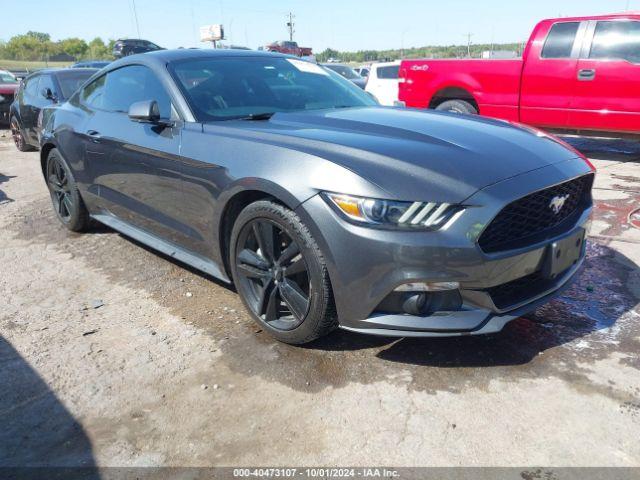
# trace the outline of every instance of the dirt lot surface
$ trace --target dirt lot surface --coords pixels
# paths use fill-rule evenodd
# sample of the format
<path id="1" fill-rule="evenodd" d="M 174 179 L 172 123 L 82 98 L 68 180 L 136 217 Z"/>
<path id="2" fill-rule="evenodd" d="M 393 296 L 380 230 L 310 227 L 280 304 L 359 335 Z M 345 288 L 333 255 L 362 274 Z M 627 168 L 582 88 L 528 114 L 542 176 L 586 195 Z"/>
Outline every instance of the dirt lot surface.
<path id="1" fill-rule="evenodd" d="M 55 220 L 39 170 L 37 153 L 18 153 L 5 130 L 0 131 L 0 452 L 0 465 L 200 466 L 221 465 L 453 465 L 640 466 L 640 230 L 630 226 L 626 216 L 640 204 L 640 144 L 573 140 L 599 167 L 595 195 L 597 202 L 587 262 L 578 282 L 565 295 L 531 315 L 511 322 L 498 336 L 451 339 L 391 339 L 362 336 L 339 331 L 307 347 L 293 347 L 275 342 L 250 320 L 233 290 L 147 249 L 102 226 L 85 235 L 69 234 Z"/>

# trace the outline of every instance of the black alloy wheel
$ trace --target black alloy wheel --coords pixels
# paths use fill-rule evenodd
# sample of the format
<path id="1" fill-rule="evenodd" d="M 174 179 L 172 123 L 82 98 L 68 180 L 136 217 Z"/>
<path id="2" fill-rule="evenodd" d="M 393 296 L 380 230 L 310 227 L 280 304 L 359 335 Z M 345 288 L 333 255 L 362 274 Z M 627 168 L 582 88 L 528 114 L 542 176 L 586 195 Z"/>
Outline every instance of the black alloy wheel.
<path id="1" fill-rule="evenodd" d="M 47 164 L 47 181 L 51 196 L 54 209 L 60 218 L 64 223 L 68 223 L 74 213 L 76 208 L 73 201 L 69 179 L 64 167 L 62 165 L 59 158 L 53 156 Z"/>
<path id="2" fill-rule="evenodd" d="M 279 225 L 267 219 L 255 219 L 244 226 L 240 234 L 236 259 L 236 270 L 240 278 L 240 286 L 254 314 L 277 330 L 292 330 L 302 323 L 309 309 L 311 288 L 308 268 L 299 246 Z"/>
<path id="3" fill-rule="evenodd" d="M 78 232 L 86 230 L 89 226 L 90 222 L 89 214 L 81 197 L 74 178 L 69 167 L 56 148 L 53 148 L 49 153 L 46 164 L 45 171 L 47 186 L 50 192 L 53 207 L 59 220 L 70 230 Z"/>
<path id="4" fill-rule="evenodd" d="M 311 233 L 296 213 L 281 204 L 268 200 L 260 200 L 245 207 L 236 218 L 231 234 L 229 262 L 234 283 L 245 306 L 255 321 L 278 340 L 291 344 L 304 344 L 327 334 L 337 326 L 337 316 L 327 267 L 322 253 Z"/>
<path id="5" fill-rule="evenodd" d="M 10 124 L 11 134 L 16 147 L 20 151 L 24 152 L 30 150 L 30 147 L 27 145 L 23 135 L 16 117 L 12 117 Z"/>

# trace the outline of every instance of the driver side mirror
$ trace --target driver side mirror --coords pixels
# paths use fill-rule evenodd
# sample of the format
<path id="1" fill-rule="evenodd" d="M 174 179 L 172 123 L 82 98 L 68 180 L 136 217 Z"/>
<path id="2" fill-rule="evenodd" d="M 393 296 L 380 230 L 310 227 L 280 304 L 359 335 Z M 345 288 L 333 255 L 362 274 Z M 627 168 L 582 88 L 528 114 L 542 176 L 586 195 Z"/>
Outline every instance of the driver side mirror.
<path id="1" fill-rule="evenodd" d="M 128 113 L 129 118 L 133 121 L 145 123 L 157 123 L 160 119 L 159 104 L 154 100 L 146 100 L 144 101 L 136 102 L 130 105 Z"/>
<path id="2" fill-rule="evenodd" d="M 56 96 L 51 89 L 47 87 L 43 89 L 41 93 L 44 98 L 50 100 L 54 102 L 57 102 L 57 98 Z"/>
<path id="3" fill-rule="evenodd" d="M 130 105 L 128 113 L 129 118 L 133 121 L 141 123 L 150 123 L 161 127 L 171 126 L 175 123 L 170 120 L 161 118 L 158 102 L 154 100 L 146 100 L 144 101 L 136 102 Z"/>

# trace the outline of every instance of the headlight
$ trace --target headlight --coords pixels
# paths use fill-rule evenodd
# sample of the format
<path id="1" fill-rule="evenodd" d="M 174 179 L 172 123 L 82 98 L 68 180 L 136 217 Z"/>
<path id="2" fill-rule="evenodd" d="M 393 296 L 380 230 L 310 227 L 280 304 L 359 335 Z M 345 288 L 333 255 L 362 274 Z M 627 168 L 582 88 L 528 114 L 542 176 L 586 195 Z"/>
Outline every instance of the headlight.
<path id="1" fill-rule="evenodd" d="M 463 206 L 434 202 L 409 202 L 366 198 L 325 192 L 323 196 L 328 202 L 349 219 L 359 223 L 371 225 L 412 229 L 433 230 L 441 228 L 458 213 L 463 210 Z"/>
<path id="2" fill-rule="evenodd" d="M 5 99 L 5 97 L 1 95 L 0 96 L 0 102 L 3 102 Z"/>

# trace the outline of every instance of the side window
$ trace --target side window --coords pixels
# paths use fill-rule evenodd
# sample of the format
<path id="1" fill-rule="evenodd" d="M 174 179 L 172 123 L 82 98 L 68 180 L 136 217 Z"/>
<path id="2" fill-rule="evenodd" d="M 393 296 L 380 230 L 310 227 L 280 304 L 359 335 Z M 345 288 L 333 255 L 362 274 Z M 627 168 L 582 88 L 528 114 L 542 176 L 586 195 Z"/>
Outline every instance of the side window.
<path id="1" fill-rule="evenodd" d="M 106 84 L 101 108 L 107 110 L 126 113 L 131 105 L 136 102 L 148 100 L 157 100 L 162 118 L 171 118 L 171 102 L 168 94 L 152 70 L 147 67 L 138 65 L 131 65 L 109 72 L 106 76 Z"/>
<path id="2" fill-rule="evenodd" d="M 38 87 L 40 79 L 40 74 L 27 80 L 26 84 L 24 88 L 24 93 L 27 98 L 35 98 L 38 94 Z"/>
<path id="3" fill-rule="evenodd" d="M 591 59 L 609 59 L 624 60 L 634 63 L 640 63 L 640 22 L 634 21 L 600 21 L 597 23 L 589 57 Z"/>
<path id="4" fill-rule="evenodd" d="M 44 98 L 42 94 L 44 90 L 44 89 L 48 88 L 55 94 L 53 95 L 57 94 L 53 81 L 50 75 L 42 75 L 38 86 L 38 95 L 42 98 Z"/>
<path id="5" fill-rule="evenodd" d="M 82 102 L 90 106 L 98 108 L 102 108 L 103 102 L 105 82 L 106 80 L 106 75 L 103 75 L 89 84 L 81 90 L 80 97 Z"/>
<path id="6" fill-rule="evenodd" d="M 545 42 L 542 52 L 542 58 L 556 59 L 559 58 L 570 58 L 574 42 L 579 26 L 579 22 L 565 22 L 554 24 Z"/>
<path id="7" fill-rule="evenodd" d="M 380 67 L 377 70 L 377 75 L 379 79 L 398 79 L 399 69 L 399 65 L 390 66 Z"/>

